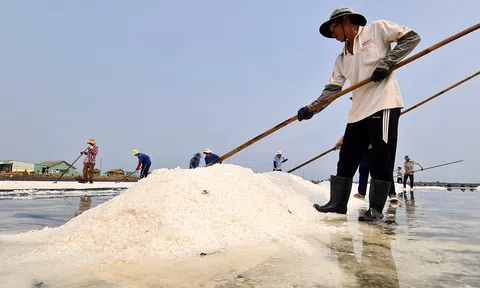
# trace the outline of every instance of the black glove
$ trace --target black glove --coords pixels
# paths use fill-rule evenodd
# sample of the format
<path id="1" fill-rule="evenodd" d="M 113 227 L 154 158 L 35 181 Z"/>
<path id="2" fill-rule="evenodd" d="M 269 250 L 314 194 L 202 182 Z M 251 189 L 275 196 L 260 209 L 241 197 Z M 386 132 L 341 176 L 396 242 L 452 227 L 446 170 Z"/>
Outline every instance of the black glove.
<path id="1" fill-rule="evenodd" d="M 285 162 L 288 161 L 288 158 L 284 160 L 281 162 L 283 163 Z"/>
<path id="2" fill-rule="evenodd" d="M 381 68 L 376 68 L 372 74 L 371 79 L 374 82 L 379 82 L 385 78 L 389 75 L 389 71 L 387 69 Z"/>
<path id="3" fill-rule="evenodd" d="M 313 112 L 310 112 L 308 106 L 306 106 L 304 107 L 299 109 L 297 114 L 298 118 L 299 121 L 306 120 L 308 120 L 312 118 L 314 114 Z"/>

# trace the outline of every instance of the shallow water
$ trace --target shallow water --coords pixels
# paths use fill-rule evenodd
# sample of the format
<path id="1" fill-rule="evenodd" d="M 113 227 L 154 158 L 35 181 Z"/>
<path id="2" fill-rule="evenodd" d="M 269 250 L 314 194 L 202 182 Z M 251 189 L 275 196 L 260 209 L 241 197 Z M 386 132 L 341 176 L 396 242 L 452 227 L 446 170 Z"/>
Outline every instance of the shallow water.
<path id="1" fill-rule="evenodd" d="M 162 262 L 155 259 L 145 259 L 135 264 L 117 263 L 101 267 L 84 267 L 73 269 L 66 262 L 64 271 L 49 268 L 49 263 L 36 262 L 32 267 L 0 267 L 0 287 L 34 287 L 33 284 L 43 282 L 39 287 L 340 287 L 480 287 L 480 230 L 480 216 L 477 208 L 480 203 L 480 193 L 467 191 L 419 191 L 414 192 L 416 200 L 412 201 L 407 191 L 408 200 L 403 199 L 396 205 L 388 206 L 384 212 L 386 220 L 374 225 L 357 222 L 355 215 L 345 217 L 333 216 L 326 220 L 319 221 L 318 225 L 328 225 L 346 227 L 344 231 L 331 234 L 306 236 L 306 240 L 316 248 L 312 255 L 300 255 L 274 244 L 228 253 L 221 252 L 178 262 Z M 93 207 L 109 199 L 109 197 L 91 197 L 91 202 L 84 198 L 21 200 L 0 200 L 0 234 L 16 233 L 33 229 L 41 229 L 45 226 L 53 227 L 61 225 L 89 206 Z M 6 246 L 0 242 L 0 255 L 7 256 L 26 249 L 36 249 L 21 243 Z"/>
<path id="2" fill-rule="evenodd" d="M 14 234 L 24 232 L 31 230 L 39 230 L 45 227 L 57 227 L 62 225 L 86 209 L 85 204 L 88 204 L 88 198 L 91 202 L 89 208 L 93 208 L 99 204 L 107 201 L 114 196 L 107 196 L 89 197 L 84 197 L 53 198 L 39 199 L 15 200 L 12 199 L 6 200 L 0 200 L 0 234 Z"/>

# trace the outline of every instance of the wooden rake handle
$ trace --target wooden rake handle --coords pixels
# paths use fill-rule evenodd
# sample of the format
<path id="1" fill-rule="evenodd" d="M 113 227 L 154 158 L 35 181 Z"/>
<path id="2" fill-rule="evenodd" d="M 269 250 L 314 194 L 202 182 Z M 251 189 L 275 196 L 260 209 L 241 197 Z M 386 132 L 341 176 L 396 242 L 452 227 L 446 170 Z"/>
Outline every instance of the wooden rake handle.
<path id="1" fill-rule="evenodd" d="M 390 69 L 390 71 L 394 71 L 422 57 L 427 54 L 476 30 L 480 28 L 480 23 L 477 24 L 454 35 L 402 61 Z M 223 161 L 269 135 L 298 120 L 298 116 L 295 115 L 270 129 L 253 138 L 229 152 L 222 156 L 220 158 L 205 166 L 209 166 Z M 325 105 L 330 103 L 342 96 L 367 84 L 371 82 L 371 79 L 366 79 L 334 95 L 327 100 L 321 102 L 310 108 L 310 111 L 314 111 Z"/>

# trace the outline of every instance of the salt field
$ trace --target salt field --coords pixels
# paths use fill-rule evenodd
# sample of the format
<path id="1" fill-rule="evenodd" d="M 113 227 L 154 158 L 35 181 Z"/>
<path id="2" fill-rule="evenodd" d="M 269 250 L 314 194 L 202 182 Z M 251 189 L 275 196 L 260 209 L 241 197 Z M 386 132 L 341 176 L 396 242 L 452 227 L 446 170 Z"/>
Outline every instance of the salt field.
<path id="1" fill-rule="evenodd" d="M 79 183 L 75 181 L 61 181 L 54 183 L 56 181 L 0 181 L 0 191 L 11 190 L 26 190 L 30 189 L 32 190 L 47 189 L 56 190 L 65 189 L 89 189 L 112 188 L 119 188 L 130 187 L 136 182 L 129 182 L 125 181 L 121 182 L 95 182 L 91 184 L 89 183 Z"/>
<path id="2" fill-rule="evenodd" d="M 91 196 L 62 197 L 42 199 L 0 200 L 0 252 L 2 256 L 0 271 L 0 287 L 364 287 L 478 287 L 480 283 L 478 272 L 480 256 L 479 216 L 477 212 L 478 192 L 439 189 L 417 190 L 413 202 L 409 193 L 395 205 L 385 205 L 385 221 L 375 224 L 358 223 L 357 217 L 367 206 L 367 202 L 351 197 L 347 216 L 317 213 L 312 204 L 327 202 L 329 195 L 329 181 L 316 185 L 299 177 L 282 172 L 256 173 L 246 168 L 226 164 L 194 170 L 168 169 L 155 170 L 149 177 L 131 185 L 128 190 L 107 196 L 90 192 Z"/>
<path id="3" fill-rule="evenodd" d="M 2 95 L 3 99 L 0 171 L 0 288 L 372 288 L 480 288 L 480 180 L 477 172 L 479 160 L 476 115 L 479 105 L 480 58 L 467 53 L 479 43 L 478 1 L 450 1 L 435 5 L 425 1 L 344 1 L 96 1 L 94 7 L 89 1 L 2 1 Z"/>
<path id="4" fill-rule="evenodd" d="M 130 182 L 97 182 L 90 184 L 83 184 L 76 182 L 61 182 L 55 183 L 51 181 L 0 181 L 0 200 L 12 199 L 17 200 L 46 199 L 52 198 L 67 197 L 92 196 L 114 196 L 124 191 L 134 183 Z"/>

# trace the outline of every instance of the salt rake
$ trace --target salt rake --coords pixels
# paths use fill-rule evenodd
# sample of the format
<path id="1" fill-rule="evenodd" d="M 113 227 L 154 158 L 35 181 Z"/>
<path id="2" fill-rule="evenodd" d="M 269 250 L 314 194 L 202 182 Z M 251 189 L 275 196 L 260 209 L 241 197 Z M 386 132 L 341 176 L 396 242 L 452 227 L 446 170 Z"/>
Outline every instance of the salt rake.
<path id="1" fill-rule="evenodd" d="M 462 160 L 457 160 L 457 161 L 441 164 L 425 168 L 420 170 L 416 170 L 415 172 L 425 171 L 426 170 L 440 167 L 449 165 L 458 163 L 464 161 Z"/>
<path id="2" fill-rule="evenodd" d="M 480 23 L 479 23 L 452 36 L 410 57 L 402 61 L 390 69 L 390 71 L 396 70 L 418 59 L 427 54 L 476 30 L 480 28 Z M 270 129 L 255 137 L 222 156 L 218 159 L 206 165 L 207 166 L 213 165 L 223 161 L 262 139 L 288 125 L 298 120 L 298 116 L 295 115 Z M 327 100 L 322 101 L 316 105 L 310 108 L 310 111 L 314 111 L 324 106 L 329 104 L 340 97 L 369 83 L 373 81 L 370 79 L 366 79 L 334 95 Z"/>
<path id="3" fill-rule="evenodd" d="M 134 173 L 135 175 L 136 171 L 134 171 L 130 173 L 121 179 L 117 181 L 115 181 L 115 183 L 119 183 L 125 180 L 129 177 L 131 177 Z"/>
<path id="4" fill-rule="evenodd" d="M 441 164 L 425 168 L 413 171 L 413 173 L 420 172 L 431 169 L 440 167 L 449 165 L 459 163 L 463 161 L 464 160 L 457 160 L 457 161 Z M 398 178 L 398 173 L 397 176 Z"/>
<path id="5" fill-rule="evenodd" d="M 59 178 L 55 181 L 52 183 L 57 183 L 66 173 L 80 158 L 83 154 L 80 154 L 73 163 L 71 163 L 67 169 L 63 172 Z M 86 152 L 88 148 L 87 148 L 82 152 Z"/>
<path id="6" fill-rule="evenodd" d="M 401 112 L 401 115 L 405 114 L 440 96 L 441 95 L 458 86 L 479 75 L 480 71 L 477 71 L 477 72 L 469 76 L 445 89 L 430 97 Z M 301 168 L 322 157 L 340 148 L 336 145 L 332 148 L 313 158 L 303 163 L 288 171 L 287 172 L 287 173 L 291 173 Z M 338 141 L 342 141 L 343 137 Z"/>

